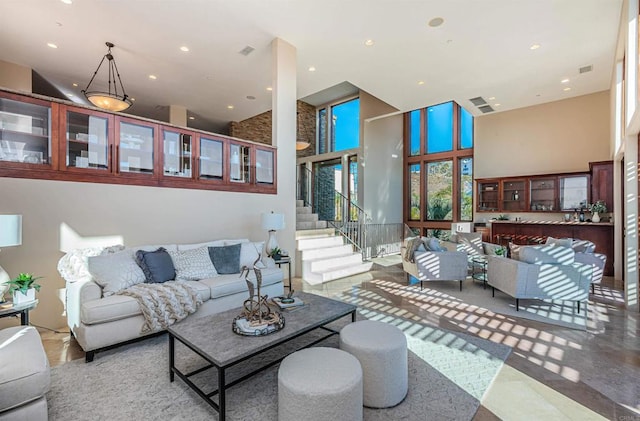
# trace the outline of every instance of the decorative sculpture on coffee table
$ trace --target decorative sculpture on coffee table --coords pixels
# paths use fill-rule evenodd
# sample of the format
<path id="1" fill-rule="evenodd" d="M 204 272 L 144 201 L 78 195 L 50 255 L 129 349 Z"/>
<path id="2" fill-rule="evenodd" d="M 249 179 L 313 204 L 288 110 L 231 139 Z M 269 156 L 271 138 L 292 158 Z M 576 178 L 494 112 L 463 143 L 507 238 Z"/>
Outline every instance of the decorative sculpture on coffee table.
<path id="1" fill-rule="evenodd" d="M 268 295 L 261 296 L 262 274 L 261 269 L 257 265 L 260 260 L 260 254 L 253 264 L 253 269 L 243 266 L 240 276 L 245 276 L 245 280 L 247 284 L 249 293 L 249 298 L 244 301 L 242 314 L 236 317 L 233 322 L 233 331 L 241 335 L 256 336 L 265 335 L 279 330 L 284 327 L 284 317 L 278 312 L 271 309 L 268 304 Z M 255 287 L 249 276 L 252 270 L 255 273 L 256 283 Z"/>

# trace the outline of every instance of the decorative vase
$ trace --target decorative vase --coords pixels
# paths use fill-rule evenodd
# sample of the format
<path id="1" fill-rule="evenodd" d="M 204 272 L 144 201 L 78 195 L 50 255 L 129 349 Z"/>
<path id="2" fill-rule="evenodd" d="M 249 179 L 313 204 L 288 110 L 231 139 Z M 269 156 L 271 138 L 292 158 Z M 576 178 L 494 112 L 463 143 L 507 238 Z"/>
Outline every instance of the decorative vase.
<path id="1" fill-rule="evenodd" d="M 598 212 L 593 212 L 592 217 L 592 222 L 596 222 L 594 223 L 600 222 L 600 217 Z"/>
<path id="2" fill-rule="evenodd" d="M 31 302 L 35 300 L 35 289 L 31 288 L 29 289 L 28 289 L 26 294 L 21 292 L 17 290 L 13 292 L 13 301 L 14 305 L 23 304 L 21 303 Z"/>

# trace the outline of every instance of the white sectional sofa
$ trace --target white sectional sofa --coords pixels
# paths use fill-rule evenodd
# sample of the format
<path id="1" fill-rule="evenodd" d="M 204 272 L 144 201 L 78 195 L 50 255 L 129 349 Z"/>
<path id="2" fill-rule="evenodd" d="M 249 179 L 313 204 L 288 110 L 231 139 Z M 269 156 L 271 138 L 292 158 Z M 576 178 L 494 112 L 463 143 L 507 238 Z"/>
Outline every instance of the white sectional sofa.
<path id="1" fill-rule="evenodd" d="M 103 257 L 111 253 L 116 256 L 120 253 L 129 253 L 134 257 L 137 250 L 153 251 L 162 246 L 168 253 L 212 247 L 220 247 L 241 243 L 241 249 L 239 267 L 246 266 L 251 267 L 263 248 L 263 242 L 254 243 L 244 239 L 220 240 L 195 244 L 171 244 L 159 246 L 146 246 L 126 248 L 96 248 L 77 250 L 66 254 L 58 263 L 58 270 L 66 281 L 66 309 L 69 328 L 86 354 L 86 362 L 92 361 L 96 352 L 139 339 L 158 332 L 141 333 L 145 320 L 138 302 L 135 298 L 115 293 L 113 285 L 105 285 L 104 279 L 99 280 L 91 273 L 89 262 L 97 256 Z M 238 273 L 219 274 L 203 279 L 183 281 L 194 287 L 203 302 L 195 313 L 187 317 L 199 317 L 216 313 L 242 306 L 243 302 L 249 297 L 246 280 Z M 262 285 L 261 294 L 272 297 L 284 294 L 283 273 L 275 264 L 272 259 L 262 257 Z M 124 278 L 125 286 L 131 276 L 126 272 L 132 269 L 128 259 L 124 264 L 120 264 L 116 263 L 107 267 L 113 271 L 113 278 Z M 255 275 L 252 271 L 248 279 L 255 279 Z M 232 335 L 230 319 L 229 331 Z"/>

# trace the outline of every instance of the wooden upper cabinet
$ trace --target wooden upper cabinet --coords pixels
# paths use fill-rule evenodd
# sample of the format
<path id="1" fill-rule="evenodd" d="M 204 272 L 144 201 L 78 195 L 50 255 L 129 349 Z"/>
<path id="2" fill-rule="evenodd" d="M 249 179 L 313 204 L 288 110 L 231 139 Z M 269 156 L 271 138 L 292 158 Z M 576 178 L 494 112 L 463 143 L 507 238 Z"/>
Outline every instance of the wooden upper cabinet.
<path id="1" fill-rule="evenodd" d="M 505 212 L 518 212 L 527 210 L 527 191 L 528 179 L 510 179 L 501 181 L 501 210 Z"/>
<path id="2" fill-rule="evenodd" d="M 601 200 L 605 202 L 608 212 L 613 212 L 614 208 L 613 191 L 613 161 L 603 161 L 590 163 L 591 175 L 591 203 Z"/>
<path id="3" fill-rule="evenodd" d="M 114 122 L 113 115 L 62 105 L 60 109 L 59 118 L 59 131 L 60 135 L 58 139 L 59 153 L 59 168 L 62 170 L 88 174 L 95 173 L 113 174 Z"/>
<path id="4" fill-rule="evenodd" d="M 0 163 L 3 168 L 24 169 L 48 169 L 57 168 L 57 154 L 52 149 L 52 140 L 57 132 L 57 127 L 52 122 L 52 114 L 57 112 L 58 105 L 32 98 L 24 98 L 18 95 L 8 94 L 0 97 Z"/>
<path id="5" fill-rule="evenodd" d="M 159 168 L 158 139 L 159 126 L 155 124 L 124 117 L 118 117 L 116 120 L 116 157 L 117 171 L 119 175 L 135 177 L 157 177 L 159 172 L 155 169 Z"/>
<path id="6" fill-rule="evenodd" d="M 530 187 L 529 194 L 529 210 L 537 212 L 551 212 L 559 210 L 557 201 L 558 193 L 557 185 L 558 181 L 557 177 L 537 177 L 535 178 L 531 178 L 529 182 Z"/>
<path id="7" fill-rule="evenodd" d="M 265 145 L 146 119 L 79 106 L 64 101 L 0 90 L 0 177 L 28 178 L 202 189 L 277 194 L 276 148 Z"/>

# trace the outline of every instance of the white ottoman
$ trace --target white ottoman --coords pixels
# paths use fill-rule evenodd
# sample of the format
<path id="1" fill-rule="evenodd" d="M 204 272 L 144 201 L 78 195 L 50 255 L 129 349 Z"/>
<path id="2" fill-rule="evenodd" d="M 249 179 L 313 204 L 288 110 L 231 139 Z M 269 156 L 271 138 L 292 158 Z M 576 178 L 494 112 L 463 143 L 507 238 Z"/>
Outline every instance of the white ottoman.
<path id="1" fill-rule="evenodd" d="M 351 355 L 336 348 L 314 347 L 295 352 L 286 357 L 280 365 L 278 373 L 278 421 L 298 421 L 302 420 L 313 421 L 338 420 L 344 421 L 355 420 L 361 421 L 363 417 L 363 407 L 362 370 L 357 359 Z"/>
<path id="2" fill-rule="evenodd" d="M 392 325 L 376 321 L 366 320 L 352 323 L 344 327 L 340 333 L 340 348 L 355 356 L 360 361 L 363 372 L 363 402 L 365 406 L 375 408 L 385 408 L 397 405 L 404 399 L 408 391 L 408 362 L 406 337 L 400 329 Z"/>

